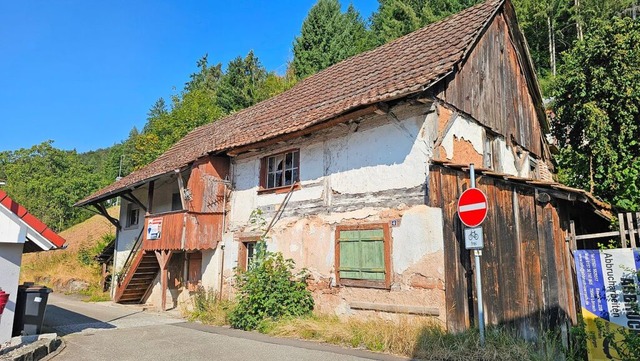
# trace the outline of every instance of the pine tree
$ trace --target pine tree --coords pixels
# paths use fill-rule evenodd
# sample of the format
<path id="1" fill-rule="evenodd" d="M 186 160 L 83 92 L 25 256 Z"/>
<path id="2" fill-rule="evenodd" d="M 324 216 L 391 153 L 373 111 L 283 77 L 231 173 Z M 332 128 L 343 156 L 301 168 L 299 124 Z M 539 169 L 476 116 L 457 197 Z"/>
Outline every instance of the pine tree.
<path id="1" fill-rule="evenodd" d="M 267 71 L 260 63 L 258 59 L 251 50 L 245 58 L 238 57 L 229 62 L 226 73 L 221 78 L 219 86 L 217 90 L 217 105 L 224 111 L 228 113 L 234 112 L 248 107 L 262 100 L 260 97 L 260 90 L 267 77 Z"/>
<path id="2" fill-rule="evenodd" d="M 300 35 L 295 38 L 293 46 L 294 57 L 293 66 L 295 75 L 300 79 L 307 77 L 336 63 L 370 48 L 365 24 L 356 9 L 351 5 L 343 15 L 338 0 L 319 0 L 311 9 L 303 23 Z"/>

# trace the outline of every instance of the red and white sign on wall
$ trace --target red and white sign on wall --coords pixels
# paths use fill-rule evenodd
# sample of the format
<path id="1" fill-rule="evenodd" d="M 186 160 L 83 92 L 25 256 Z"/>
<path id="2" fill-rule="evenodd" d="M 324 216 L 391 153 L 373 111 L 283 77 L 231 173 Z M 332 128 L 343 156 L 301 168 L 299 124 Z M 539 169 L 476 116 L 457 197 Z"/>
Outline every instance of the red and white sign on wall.
<path id="1" fill-rule="evenodd" d="M 457 208 L 459 217 L 462 223 L 468 227 L 477 227 L 484 221 L 487 215 L 487 197 L 482 191 L 476 188 L 469 188 L 462 193 L 458 201 L 458 206 Z"/>

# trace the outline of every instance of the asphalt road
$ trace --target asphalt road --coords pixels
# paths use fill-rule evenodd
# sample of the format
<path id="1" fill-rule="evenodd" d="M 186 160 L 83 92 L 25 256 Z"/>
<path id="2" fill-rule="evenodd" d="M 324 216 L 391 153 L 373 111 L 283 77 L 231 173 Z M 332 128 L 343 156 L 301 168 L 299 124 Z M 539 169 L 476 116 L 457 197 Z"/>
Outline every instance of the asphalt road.
<path id="1" fill-rule="evenodd" d="M 108 302 L 94 303 L 85 303 L 75 298 L 54 293 L 50 294 L 44 324 L 44 332 L 56 332 L 63 336 L 66 346 L 53 360 L 75 361 L 96 360 L 152 360 L 156 361 L 195 360 L 295 360 L 321 361 L 376 360 L 401 361 L 406 359 L 387 355 L 317 343 L 290 339 L 275 338 L 252 332 L 248 332 L 187 322 L 173 314 L 146 311 L 138 306 L 125 306 Z"/>

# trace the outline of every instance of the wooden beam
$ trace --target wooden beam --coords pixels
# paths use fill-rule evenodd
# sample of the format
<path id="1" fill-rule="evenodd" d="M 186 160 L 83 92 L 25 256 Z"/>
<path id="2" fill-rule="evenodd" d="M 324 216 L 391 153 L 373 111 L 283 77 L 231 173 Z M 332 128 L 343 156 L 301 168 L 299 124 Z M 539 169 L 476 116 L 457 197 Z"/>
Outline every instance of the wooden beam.
<path id="1" fill-rule="evenodd" d="M 392 304 L 385 304 L 369 302 L 352 302 L 348 305 L 351 309 L 368 310 L 379 311 L 393 313 L 410 314 L 430 316 L 440 316 L 439 309 L 434 307 L 415 306 Z"/>
<path id="2" fill-rule="evenodd" d="M 102 203 L 94 203 L 93 206 L 97 209 L 99 213 L 103 216 L 119 230 L 123 229 L 122 228 L 120 224 L 119 220 L 109 215 L 106 209 Z"/>
<path id="3" fill-rule="evenodd" d="M 179 192 L 183 211 L 184 210 L 188 210 L 187 205 L 186 197 L 185 195 L 184 180 L 181 173 L 179 169 L 176 169 L 175 172 L 176 173 L 179 187 Z"/>
<path id="4" fill-rule="evenodd" d="M 363 116 L 374 114 L 378 107 L 375 105 L 371 105 L 351 112 L 325 121 L 321 123 L 310 126 L 303 129 L 269 139 L 258 142 L 248 145 L 238 147 L 228 151 L 227 154 L 232 157 L 247 152 L 252 149 L 256 149 L 276 144 L 280 141 L 294 139 L 309 134 L 335 126 L 335 125 L 359 118 Z"/>
<path id="5" fill-rule="evenodd" d="M 619 233 L 621 241 L 622 248 L 627 248 L 627 241 L 625 235 L 625 230 L 624 217 L 622 213 L 618 213 L 619 229 Z"/>
<path id="6" fill-rule="evenodd" d="M 376 108 L 374 111 L 375 114 L 382 115 L 388 114 L 390 109 L 388 104 L 384 102 L 379 102 L 381 103 L 376 104 Z"/>
<path id="7" fill-rule="evenodd" d="M 576 243 L 577 238 L 575 226 L 575 223 L 572 219 L 570 222 L 570 233 L 569 237 L 570 245 L 570 250 L 573 251 L 577 249 L 577 241 Z"/>
<path id="8" fill-rule="evenodd" d="M 130 191 L 120 196 L 128 201 L 136 204 L 142 209 L 146 212 L 147 211 L 147 207 Z"/>

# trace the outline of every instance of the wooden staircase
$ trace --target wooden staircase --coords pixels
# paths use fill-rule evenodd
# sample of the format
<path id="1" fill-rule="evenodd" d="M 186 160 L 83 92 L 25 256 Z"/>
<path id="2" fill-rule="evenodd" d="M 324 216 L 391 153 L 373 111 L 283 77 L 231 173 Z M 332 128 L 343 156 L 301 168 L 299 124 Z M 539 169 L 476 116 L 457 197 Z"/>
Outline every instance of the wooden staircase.
<path id="1" fill-rule="evenodd" d="M 115 297 L 115 301 L 119 303 L 137 304 L 142 303 L 144 298 L 160 270 L 160 266 L 154 252 L 139 251 L 134 258 L 128 271 L 122 280 L 118 284 Z"/>

